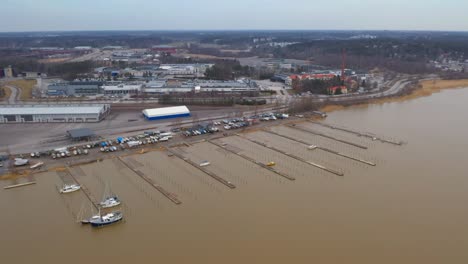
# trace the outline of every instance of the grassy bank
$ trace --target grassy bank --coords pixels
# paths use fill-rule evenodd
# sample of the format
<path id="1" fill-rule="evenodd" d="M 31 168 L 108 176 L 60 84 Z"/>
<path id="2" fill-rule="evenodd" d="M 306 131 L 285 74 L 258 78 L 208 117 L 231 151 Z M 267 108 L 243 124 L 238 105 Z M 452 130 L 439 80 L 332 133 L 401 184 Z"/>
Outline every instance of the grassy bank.
<path id="1" fill-rule="evenodd" d="M 353 104 L 348 106 L 344 105 L 327 105 L 319 109 L 324 112 L 330 112 L 334 111 L 341 110 L 347 107 L 366 107 L 370 104 L 381 104 L 391 102 L 400 102 L 404 101 L 432 95 L 434 93 L 436 93 L 446 89 L 464 88 L 468 88 L 468 79 L 462 79 L 458 80 L 431 80 L 421 81 L 418 86 L 410 92 L 406 94 L 399 96 L 369 100 L 368 102 L 362 103 Z"/>
<path id="2" fill-rule="evenodd" d="M 17 87 L 21 92 L 20 100 L 27 100 L 32 98 L 32 91 L 37 82 L 36 80 L 15 80 L 13 81 L 7 82 L 7 84 Z"/>

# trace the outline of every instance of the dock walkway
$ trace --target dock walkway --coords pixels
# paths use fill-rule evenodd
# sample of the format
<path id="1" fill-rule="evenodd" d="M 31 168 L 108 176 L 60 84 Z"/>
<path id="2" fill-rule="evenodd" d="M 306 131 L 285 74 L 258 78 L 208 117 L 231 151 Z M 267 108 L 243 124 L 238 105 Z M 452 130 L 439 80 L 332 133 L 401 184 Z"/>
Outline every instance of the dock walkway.
<path id="1" fill-rule="evenodd" d="M 300 157 L 295 155 L 276 148 L 255 140 L 242 136 L 238 135 L 238 136 L 251 142 L 259 145 L 277 152 L 302 162 L 313 166 L 338 176 L 344 176 L 344 173 L 331 169 L 328 168 L 322 165 L 309 161 L 306 160 Z"/>

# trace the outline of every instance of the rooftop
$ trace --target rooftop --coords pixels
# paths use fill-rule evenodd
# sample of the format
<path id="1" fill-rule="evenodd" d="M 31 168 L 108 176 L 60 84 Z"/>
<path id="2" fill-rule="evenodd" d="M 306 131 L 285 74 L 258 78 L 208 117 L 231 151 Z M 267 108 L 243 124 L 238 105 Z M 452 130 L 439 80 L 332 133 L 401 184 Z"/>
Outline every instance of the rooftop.
<path id="1" fill-rule="evenodd" d="M 60 114 L 98 114 L 104 110 L 105 105 L 82 106 L 74 105 L 67 105 L 61 106 L 53 105 L 55 106 L 47 105 L 29 105 L 25 106 L 21 105 L 14 105 L 12 106 L 4 106 L 0 107 L 0 115 L 37 115 Z"/>
<path id="2" fill-rule="evenodd" d="M 145 116 L 150 117 L 156 117 L 170 115 L 174 115 L 190 113 L 189 109 L 185 106 L 175 106 L 173 107 L 166 107 L 160 108 L 146 109 L 142 111 Z"/>

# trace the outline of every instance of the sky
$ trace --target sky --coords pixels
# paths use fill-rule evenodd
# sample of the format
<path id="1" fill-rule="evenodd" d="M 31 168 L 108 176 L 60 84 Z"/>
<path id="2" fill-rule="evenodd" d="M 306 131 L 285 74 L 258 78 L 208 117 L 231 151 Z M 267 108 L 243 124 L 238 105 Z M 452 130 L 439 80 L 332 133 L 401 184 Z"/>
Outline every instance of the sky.
<path id="1" fill-rule="evenodd" d="M 117 30 L 238 30 L 261 29 L 296 30 L 429 30 L 454 31 L 468 31 L 468 0 L 299 0 L 0 0 L 0 32 L 35 31 Z"/>

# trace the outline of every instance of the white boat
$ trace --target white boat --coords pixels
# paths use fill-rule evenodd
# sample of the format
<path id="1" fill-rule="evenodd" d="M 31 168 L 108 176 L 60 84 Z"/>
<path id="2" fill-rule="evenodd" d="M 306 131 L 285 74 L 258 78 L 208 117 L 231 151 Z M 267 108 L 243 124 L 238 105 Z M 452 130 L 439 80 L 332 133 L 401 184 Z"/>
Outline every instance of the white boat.
<path id="1" fill-rule="evenodd" d="M 210 165 L 210 162 L 208 161 L 202 161 L 199 165 L 200 167 L 204 167 Z"/>
<path id="2" fill-rule="evenodd" d="M 310 145 L 309 147 L 308 145 L 308 150 L 313 150 L 317 148 L 318 147 L 314 145 Z"/>
<path id="3" fill-rule="evenodd" d="M 65 184 L 60 190 L 60 193 L 69 193 L 77 191 L 81 189 L 81 186 L 77 184 L 73 184 L 69 185 Z"/>
<path id="4" fill-rule="evenodd" d="M 104 199 L 104 200 L 100 202 L 100 206 L 103 208 L 109 208 L 117 206 L 121 204 L 121 202 L 118 198 L 117 196 L 112 196 Z"/>
<path id="5" fill-rule="evenodd" d="M 44 164 L 43 162 L 39 162 L 35 164 L 31 166 L 30 165 L 30 169 L 34 169 L 39 168 Z"/>
<path id="6" fill-rule="evenodd" d="M 98 214 L 100 215 L 97 218 L 94 216 L 89 219 L 89 224 L 90 224 L 94 227 L 99 227 L 116 223 L 122 220 L 123 218 L 123 216 L 122 212 L 118 211 L 116 211 L 103 215 Z"/>
<path id="7" fill-rule="evenodd" d="M 108 182 L 105 182 L 105 185 L 102 199 L 99 205 L 100 205 L 101 208 L 111 208 L 120 205 L 121 203 L 120 199 L 114 194 L 112 192 L 110 189 L 110 186 Z"/>

